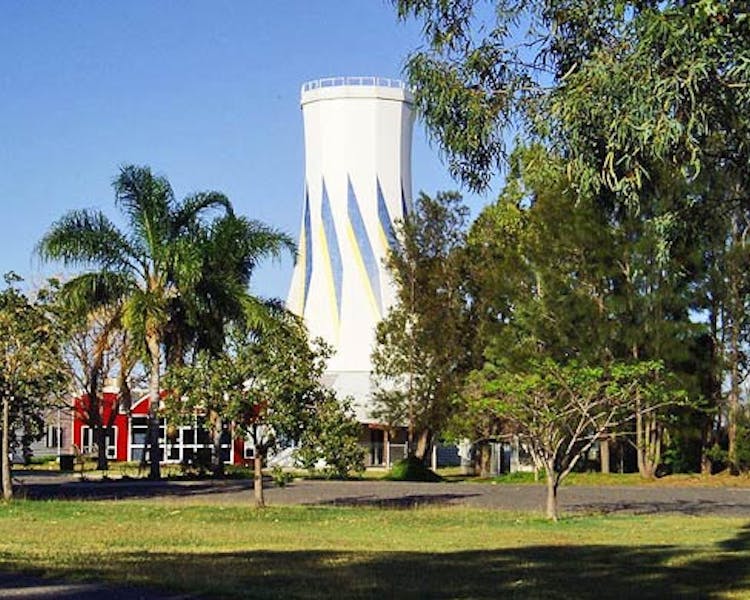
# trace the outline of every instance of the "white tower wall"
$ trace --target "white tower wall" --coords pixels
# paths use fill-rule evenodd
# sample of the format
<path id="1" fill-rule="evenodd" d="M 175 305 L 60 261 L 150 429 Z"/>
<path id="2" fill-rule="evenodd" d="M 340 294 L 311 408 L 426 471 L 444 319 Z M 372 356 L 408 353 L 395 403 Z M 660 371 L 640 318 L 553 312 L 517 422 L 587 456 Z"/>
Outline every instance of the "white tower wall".
<path id="1" fill-rule="evenodd" d="M 303 317 L 312 336 L 320 336 L 333 346 L 335 352 L 328 365 L 328 376 L 334 388 L 361 401 L 369 391 L 370 358 L 377 324 L 395 300 L 395 290 L 384 265 L 389 246 L 394 243 L 393 226 L 411 206 L 411 140 L 413 121 L 410 95 L 401 82 L 376 78 L 340 78 L 310 82 L 303 86 L 301 98 L 305 137 L 305 192 L 298 260 L 294 270 L 288 302 L 289 309 Z M 360 417 L 366 420 L 365 407 L 360 407 Z"/>

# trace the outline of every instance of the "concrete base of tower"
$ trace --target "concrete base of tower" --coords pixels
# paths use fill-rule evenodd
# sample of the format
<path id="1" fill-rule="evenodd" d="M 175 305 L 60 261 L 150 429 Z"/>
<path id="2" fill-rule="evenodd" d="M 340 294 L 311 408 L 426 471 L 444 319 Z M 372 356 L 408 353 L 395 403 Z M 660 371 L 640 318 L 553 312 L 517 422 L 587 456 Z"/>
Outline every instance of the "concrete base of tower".
<path id="1" fill-rule="evenodd" d="M 378 423 L 378 420 L 372 414 L 375 408 L 370 371 L 328 371 L 323 376 L 323 383 L 335 392 L 338 398 L 342 399 L 349 398 L 352 402 L 352 407 L 357 421 L 364 424 Z"/>

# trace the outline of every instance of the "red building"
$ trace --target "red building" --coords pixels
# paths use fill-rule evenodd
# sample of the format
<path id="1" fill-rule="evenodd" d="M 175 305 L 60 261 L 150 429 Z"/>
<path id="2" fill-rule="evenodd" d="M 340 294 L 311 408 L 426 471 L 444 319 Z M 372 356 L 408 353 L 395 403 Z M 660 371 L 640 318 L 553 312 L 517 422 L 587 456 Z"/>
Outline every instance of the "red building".
<path id="1" fill-rule="evenodd" d="M 142 461 L 147 445 L 149 394 L 143 394 L 133 403 L 129 412 L 121 409 L 117 401 L 117 390 L 110 388 L 105 388 L 102 398 L 101 414 L 103 423 L 107 426 L 107 456 L 111 461 Z M 161 418 L 159 437 L 163 463 L 181 463 L 208 462 L 213 449 L 209 432 L 204 426 L 204 416 L 194 415 L 190 424 L 170 424 L 166 418 Z M 73 401 L 72 442 L 76 451 L 86 454 L 93 454 L 95 450 L 93 431 L 88 424 L 88 397 L 84 395 Z M 222 435 L 222 451 L 225 464 L 242 464 L 253 458 L 253 449 L 241 438 L 233 439 L 232 426 L 228 425 Z"/>

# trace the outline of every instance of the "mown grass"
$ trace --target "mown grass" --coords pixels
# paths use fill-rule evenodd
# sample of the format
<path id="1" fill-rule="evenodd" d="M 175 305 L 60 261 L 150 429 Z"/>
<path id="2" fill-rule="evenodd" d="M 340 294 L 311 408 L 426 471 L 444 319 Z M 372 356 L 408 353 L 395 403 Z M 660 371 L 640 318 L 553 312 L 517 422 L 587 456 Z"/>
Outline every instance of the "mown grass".
<path id="1" fill-rule="evenodd" d="M 389 597 L 466 598 L 737 597 L 750 597 L 750 524 L 746 519 L 678 516 L 587 516 L 568 518 L 555 525 L 535 516 L 454 507 L 399 510 L 328 507 L 279 507 L 260 511 L 231 504 L 187 505 L 165 500 L 160 502 L 22 501 L 0 506 L 0 569 L 84 580 L 99 580 L 228 598 L 378 598 Z"/>
<path id="2" fill-rule="evenodd" d="M 700 474 L 673 474 L 658 478 L 646 479 L 642 477 L 637 473 L 612 473 L 606 474 L 595 472 L 573 472 L 567 476 L 563 482 L 563 486 L 650 486 L 673 487 L 750 487 L 750 475 L 744 474 L 737 476 L 732 476 L 728 472 L 724 472 L 710 476 L 704 476 Z M 505 473 L 495 477 L 485 478 L 462 475 L 454 468 L 437 470 L 446 481 L 520 485 L 545 483 L 543 474 L 536 480 L 532 472 L 525 472 Z"/>

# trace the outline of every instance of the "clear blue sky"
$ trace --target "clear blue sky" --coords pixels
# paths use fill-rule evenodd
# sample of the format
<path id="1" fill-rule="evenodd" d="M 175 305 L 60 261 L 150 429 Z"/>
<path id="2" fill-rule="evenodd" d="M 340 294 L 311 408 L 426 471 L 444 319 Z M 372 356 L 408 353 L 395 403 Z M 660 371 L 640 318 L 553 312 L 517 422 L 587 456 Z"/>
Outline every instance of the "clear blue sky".
<path id="1" fill-rule="evenodd" d="M 418 23 L 398 23 L 393 6 L 384 0 L 314 0 L 156 1 L 0 0 L 0 201 L 3 205 L 0 273 L 13 269 L 35 284 L 59 268 L 41 265 L 32 250 L 50 224 L 71 208 L 97 207 L 116 218 L 111 183 L 120 164 L 146 164 L 169 178 L 179 198 L 193 191 L 213 189 L 227 193 L 239 212 L 298 235 L 303 179 L 303 134 L 298 90 L 304 81 L 326 76 L 371 75 L 399 78 L 406 54 L 420 43 Z M 449 178 L 435 148 L 429 147 L 421 123 L 416 123 L 413 152 L 413 192 L 459 189 Z M 254 293 L 285 298 L 291 274 L 292 260 L 259 268 L 252 284 Z M 474 214 L 485 200 L 465 195 Z"/>

